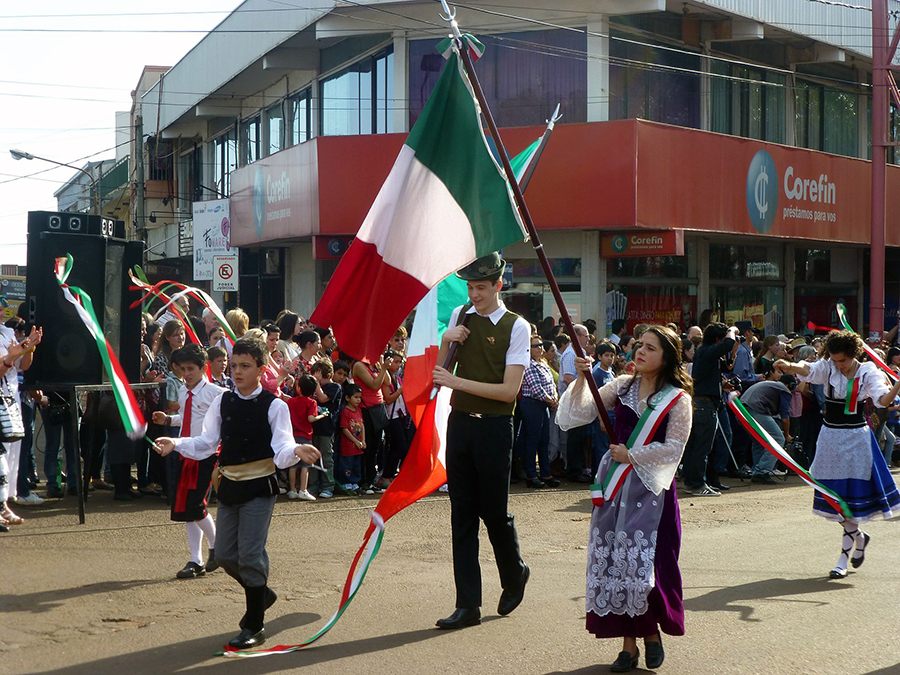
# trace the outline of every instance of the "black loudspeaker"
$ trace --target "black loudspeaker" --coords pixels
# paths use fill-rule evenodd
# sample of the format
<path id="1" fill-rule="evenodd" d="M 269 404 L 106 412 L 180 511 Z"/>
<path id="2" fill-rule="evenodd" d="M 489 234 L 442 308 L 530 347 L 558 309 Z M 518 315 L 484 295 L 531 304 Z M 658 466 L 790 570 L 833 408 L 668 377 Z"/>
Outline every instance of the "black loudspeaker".
<path id="1" fill-rule="evenodd" d="M 34 211 L 28 213 L 28 231 L 29 235 L 45 232 L 95 235 L 125 239 L 125 221 L 93 215 L 69 212 L 56 212 Z"/>
<path id="2" fill-rule="evenodd" d="M 66 299 L 54 276 L 55 259 L 71 254 L 74 260 L 73 269 L 67 281 L 68 285 L 79 287 L 89 295 L 108 342 L 119 358 L 126 376 L 130 382 L 139 382 L 140 350 L 140 308 L 130 309 L 129 305 L 140 297 L 139 292 L 129 290 L 128 269 L 141 262 L 143 243 L 77 233 L 60 233 L 48 231 L 30 231 L 28 239 L 26 295 L 27 320 L 43 328 L 43 341 L 36 351 L 32 367 L 25 372 L 25 383 L 33 386 L 100 384 L 108 380 L 96 343 L 78 316 L 75 309 Z"/>

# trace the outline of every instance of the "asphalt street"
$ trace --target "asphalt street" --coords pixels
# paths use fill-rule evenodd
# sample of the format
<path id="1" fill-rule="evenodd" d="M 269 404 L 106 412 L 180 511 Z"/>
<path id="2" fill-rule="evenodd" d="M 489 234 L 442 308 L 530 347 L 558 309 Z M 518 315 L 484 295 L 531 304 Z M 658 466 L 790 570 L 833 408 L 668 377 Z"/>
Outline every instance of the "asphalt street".
<path id="1" fill-rule="evenodd" d="M 384 544 L 359 594 L 336 627 L 313 647 L 295 654 L 237 661 L 213 655 L 236 632 L 244 601 L 238 585 L 220 571 L 194 581 L 173 578 L 187 560 L 185 526 L 170 522 L 164 503 L 148 498 L 132 505 L 113 502 L 109 493 L 91 493 L 86 526 L 79 526 L 73 498 L 18 511 L 29 520 L 0 538 L 0 674 L 53 673 L 59 675 L 173 673 L 272 673 L 300 671 L 317 673 L 436 673 L 605 673 L 621 647 L 618 641 L 598 641 L 584 630 L 585 565 L 590 503 L 586 489 L 564 488 L 532 492 L 516 486 L 509 505 L 516 518 L 523 554 L 533 571 L 523 605 L 506 619 L 495 615 L 500 589 L 486 536 L 481 537 L 486 619 L 481 626 L 450 632 L 434 629 L 434 621 L 451 613 L 454 604 L 447 495 L 436 493 L 388 521 Z M 900 520 L 868 524 L 872 538 L 865 565 L 840 582 L 826 578 L 839 553 L 841 528 L 811 514 L 812 492 L 794 477 L 776 487 L 745 484 L 718 498 L 695 499 L 679 493 L 684 535 L 681 558 L 686 610 L 686 637 L 664 637 L 667 658 L 660 673 L 813 673 L 900 674 Z M 269 539 L 271 585 L 281 597 L 267 616 L 268 646 L 300 642 L 315 633 L 337 608 L 340 590 L 369 518 L 365 507 L 347 497 L 304 504 L 279 500 Z"/>

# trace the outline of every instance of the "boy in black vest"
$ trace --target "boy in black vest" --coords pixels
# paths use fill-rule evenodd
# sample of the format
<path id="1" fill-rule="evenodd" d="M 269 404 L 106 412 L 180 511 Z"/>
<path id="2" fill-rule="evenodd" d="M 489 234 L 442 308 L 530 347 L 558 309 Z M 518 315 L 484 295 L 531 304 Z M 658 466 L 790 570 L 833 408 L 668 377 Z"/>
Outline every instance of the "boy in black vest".
<path id="1" fill-rule="evenodd" d="M 156 440 L 157 451 L 164 456 L 175 450 L 186 458 L 201 460 L 214 454 L 220 443 L 217 492 L 218 496 L 216 562 L 245 588 L 246 612 L 240 623 L 241 633 L 228 643 L 234 649 L 247 649 L 265 642 L 264 613 L 278 597 L 267 585 L 269 562 L 265 546 L 278 489 L 275 476 L 276 468 L 286 469 L 302 460 L 313 465 L 321 456 L 314 446 L 294 443 L 289 411 L 285 402 L 261 388 L 260 379 L 269 357 L 264 341 L 248 336 L 235 342 L 231 362 L 235 390 L 222 393 L 210 404 L 200 436 L 175 439 L 162 437 Z"/>
<path id="2" fill-rule="evenodd" d="M 530 571 L 521 558 L 514 521 L 507 508 L 511 461 L 514 440 L 512 419 L 515 402 L 530 355 L 530 327 L 523 318 L 507 310 L 499 297 L 505 263 L 496 252 L 478 259 L 458 272 L 457 276 L 467 281 L 470 304 L 456 309 L 443 336 L 437 363 L 443 363 L 452 342 L 459 343 L 454 374 L 438 365 L 433 372 L 434 384 L 453 389 L 447 432 L 446 462 L 451 511 L 451 523 L 455 582 L 457 591 L 456 609 L 450 617 L 437 621 L 438 628 L 453 629 L 481 623 L 482 588 L 478 552 L 479 519 L 484 521 L 493 548 L 503 590 L 498 607 L 499 615 L 508 615 L 521 603 Z"/>

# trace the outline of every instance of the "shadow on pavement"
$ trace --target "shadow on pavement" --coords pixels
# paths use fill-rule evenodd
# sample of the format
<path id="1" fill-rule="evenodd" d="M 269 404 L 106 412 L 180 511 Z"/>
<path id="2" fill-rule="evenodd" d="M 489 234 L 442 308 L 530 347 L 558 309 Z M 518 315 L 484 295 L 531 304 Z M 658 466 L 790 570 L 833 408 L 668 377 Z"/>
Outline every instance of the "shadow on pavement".
<path id="1" fill-rule="evenodd" d="M 251 675 L 279 672 L 397 648 L 452 633 L 431 628 L 343 642 L 319 644 L 290 654 L 248 659 L 229 659 L 214 656 L 226 642 L 237 634 L 237 630 L 212 636 L 208 636 L 66 667 L 43 671 L 55 675 L 95 675 L 99 673 L 127 672 L 131 675 L 157 674 L 162 672 L 173 673 L 189 669 L 194 673 L 230 672 Z M 307 638 L 307 635 L 283 635 L 286 631 L 312 623 L 321 619 L 320 615 L 308 613 L 296 613 L 282 616 L 266 623 L 268 638 L 265 648 Z"/>
<path id="2" fill-rule="evenodd" d="M 742 621 L 760 621 L 752 617 L 754 607 L 740 603 L 744 601 L 769 599 L 779 601 L 807 602 L 820 605 L 829 604 L 819 600 L 785 599 L 785 596 L 796 596 L 852 588 L 851 585 L 836 582 L 824 577 L 815 577 L 806 579 L 771 579 L 723 588 L 718 588 L 703 595 L 685 600 L 684 606 L 687 611 L 719 611 L 738 612 Z"/>
<path id="3" fill-rule="evenodd" d="M 4 613 L 18 612 L 43 613 L 59 606 L 72 599 L 96 594 L 130 590 L 134 588 L 145 588 L 152 585 L 163 583 L 170 583 L 168 579 L 138 579 L 127 581 L 111 581 L 94 583 L 67 589 L 57 589 L 20 595 L 10 594 L 0 595 L 0 607 Z"/>
<path id="4" fill-rule="evenodd" d="M 895 675 L 900 672 L 900 663 L 894 665 L 883 668 L 875 671 L 871 671 L 863 675 Z"/>

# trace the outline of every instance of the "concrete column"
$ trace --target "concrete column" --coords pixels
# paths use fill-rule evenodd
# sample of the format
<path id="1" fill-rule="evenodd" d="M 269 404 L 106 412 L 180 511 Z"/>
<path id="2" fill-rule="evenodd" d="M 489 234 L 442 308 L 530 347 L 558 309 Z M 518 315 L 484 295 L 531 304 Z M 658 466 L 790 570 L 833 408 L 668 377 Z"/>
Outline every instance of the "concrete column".
<path id="1" fill-rule="evenodd" d="M 785 333 L 796 330 L 795 311 L 795 248 L 793 244 L 786 244 L 784 248 L 784 260 L 783 269 L 785 284 L 784 288 L 783 327 Z"/>
<path id="2" fill-rule="evenodd" d="M 785 117 L 786 115 L 785 126 L 786 133 L 785 140 L 785 144 L 792 146 L 796 145 L 795 128 L 795 114 L 796 110 L 795 103 L 795 90 L 796 80 L 795 75 L 791 74 L 786 77 L 785 98 Z"/>
<path id="3" fill-rule="evenodd" d="M 285 305 L 303 316 L 308 317 L 315 307 L 316 301 L 315 264 L 312 255 L 312 242 L 302 242 L 291 246 L 286 249 L 285 267 Z"/>
<path id="4" fill-rule="evenodd" d="M 393 123 L 391 131 L 397 133 L 409 131 L 409 108 L 408 59 L 408 40 L 405 32 L 395 31 L 393 35 L 393 46 L 394 50 L 393 57 L 393 83 L 394 87 L 392 104 L 393 110 Z"/>
<path id="5" fill-rule="evenodd" d="M 610 53 L 609 24 L 608 18 L 604 18 L 587 24 L 587 53 L 588 57 L 587 66 L 587 122 L 593 122 L 607 121 L 609 117 L 609 57 Z"/>
<path id="6" fill-rule="evenodd" d="M 696 249 L 697 261 L 698 288 L 697 293 L 697 314 L 698 318 L 703 311 L 710 308 L 711 304 L 710 295 L 709 252 L 709 243 L 707 239 L 701 237 L 697 241 Z"/>
<path id="7" fill-rule="evenodd" d="M 600 233 L 596 231 L 582 231 L 583 243 L 581 261 L 581 314 L 582 319 L 594 318 L 600 328 L 605 322 L 605 313 L 601 315 L 601 295 L 605 295 L 605 283 L 601 288 L 600 279 L 600 268 L 601 264 L 600 249 Z"/>

